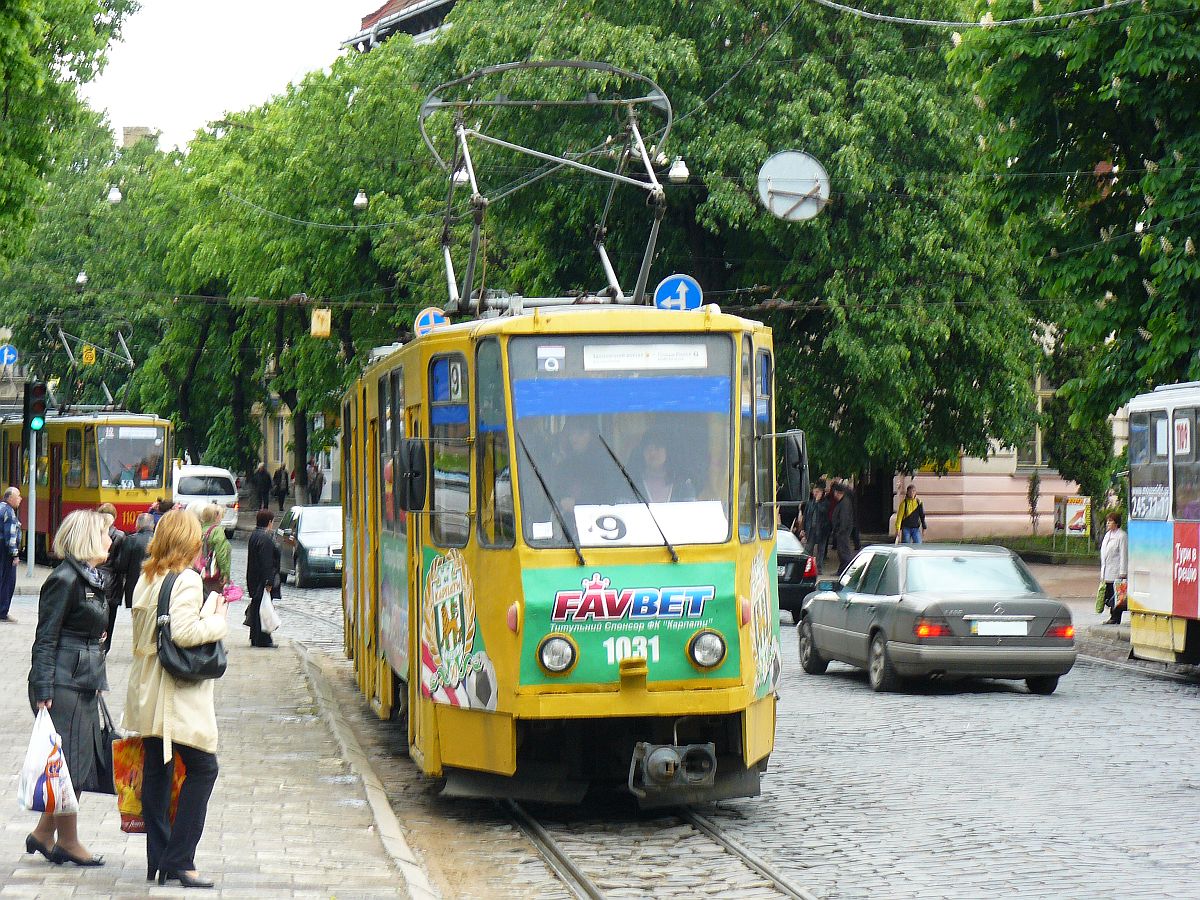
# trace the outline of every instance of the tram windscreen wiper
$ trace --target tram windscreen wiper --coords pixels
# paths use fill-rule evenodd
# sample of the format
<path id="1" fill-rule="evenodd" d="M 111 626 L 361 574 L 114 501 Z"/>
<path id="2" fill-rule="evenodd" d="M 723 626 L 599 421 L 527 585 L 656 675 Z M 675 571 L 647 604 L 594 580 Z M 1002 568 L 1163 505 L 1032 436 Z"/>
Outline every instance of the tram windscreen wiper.
<path id="1" fill-rule="evenodd" d="M 571 542 L 581 566 L 587 565 L 583 555 L 581 545 L 573 530 L 569 528 L 564 514 L 549 488 L 542 473 L 533 458 L 521 434 L 517 431 L 516 438 L 528 461 L 546 497 L 550 504 L 555 517 L 564 533 Z"/>
<path id="2" fill-rule="evenodd" d="M 633 491 L 638 501 L 644 505 L 659 532 L 674 563 L 679 563 L 677 552 L 667 537 L 656 517 L 648 500 L 639 488 L 625 466 L 602 435 L 596 434 L 599 439 Z"/>

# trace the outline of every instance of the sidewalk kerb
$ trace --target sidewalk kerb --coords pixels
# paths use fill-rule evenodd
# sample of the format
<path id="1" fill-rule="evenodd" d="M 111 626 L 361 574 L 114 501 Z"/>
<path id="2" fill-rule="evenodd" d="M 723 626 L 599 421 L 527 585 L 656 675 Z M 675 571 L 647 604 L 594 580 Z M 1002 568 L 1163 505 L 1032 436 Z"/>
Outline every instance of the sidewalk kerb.
<path id="1" fill-rule="evenodd" d="M 410 895 L 417 900 L 440 900 L 440 896 L 432 885 L 404 836 L 402 828 L 391 807 L 386 790 L 341 712 L 334 697 L 328 675 L 324 669 L 324 655 L 294 640 L 292 645 L 303 664 L 306 678 L 317 700 L 321 714 L 339 744 L 344 758 L 361 780 L 376 824 L 377 832 L 386 851 L 390 855 L 405 881 Z"/>

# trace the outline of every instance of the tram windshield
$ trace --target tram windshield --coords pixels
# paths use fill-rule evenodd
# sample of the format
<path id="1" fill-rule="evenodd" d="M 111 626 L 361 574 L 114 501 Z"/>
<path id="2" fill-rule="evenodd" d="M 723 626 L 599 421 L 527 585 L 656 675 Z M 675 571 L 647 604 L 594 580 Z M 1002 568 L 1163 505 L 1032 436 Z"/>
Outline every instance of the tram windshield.
<path id="1" fill-rule="evenodd" d="M 131 489 L 158 489 L 164 486 L 164 461 L 166 449 L 165 427 L 145 425 L 101 425 L 96 428 L 101 486 Z"/>
<path id="2" fill-rule="evenodd" d="M 733 342 L 728 335 L 655 334 L 651 335 L 562 335 L 513 338 L 509 348 L 523 527 L 527 543 L 540 547 L 567 547 L 576 538 L 581 546 L 645 546 L 671 544 L 723 543 L 730 535 Z"/>

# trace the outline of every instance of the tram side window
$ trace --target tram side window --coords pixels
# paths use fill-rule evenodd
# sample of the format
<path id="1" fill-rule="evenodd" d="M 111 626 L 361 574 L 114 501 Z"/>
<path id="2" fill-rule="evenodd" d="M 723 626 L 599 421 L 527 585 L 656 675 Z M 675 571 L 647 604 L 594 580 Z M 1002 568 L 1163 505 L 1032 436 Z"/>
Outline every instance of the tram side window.
<path id="1" fill-rule="evenodd" d="M 1173 463 L 1174 471 L 1174 515 L 1177 520 L 1200 521 L 1200 466 L 1194 446 L 1196 421 L 1196 409 L 1188 409 L 1175 411 L 1172 430 L 1174 449 Z"/>
<path id="2" fill-rule="evenodd" d="M 96 437 L 94 425 L 84 427 L 83 452 L 85 486 L 89 488 L 95 488 L 99 486 Z"/>
<path id="3" fill-rule="evenodd" d="M 378 379 L 378 404 L 377 408 L 379 427 L 378 431 L 380 512 L 381 526 L 384 531 L 393 532 L 395 528 L 395 512 L 393 452 L 396 448 L 393 436 L 391 412 L 391 394 L 389 377 L 385 374 Z"/>
<path id="4" fill-rule="evenodd" d="M 739 537 L 742 542 L 753 540 L 755 527 L 755 500 L 754 481 L 755 477 L 753 379 L 753 358 L 749 336 L 743 339 L 740 382 L 740 445 L 739 450 L 738 505 Z"/>
<path id="5" fill-rule="evenodd" d="M 478 529 L 480 544 L 489 547 L 511 547 L 515 541 L 515 522 L 513 502 L 511 462 L 509 451 L 506 415 L 505 390 L 499 342 L 493 338 L 481 343 L 477 352 L 476 391 L 477 414 Z"/>
<path id="6" fill-rule="evenodd" d="M 431 363 L 429 388 L 431 417 L 432 471 L 433 476 L 430 531 L 433 541 L 440 546 L 456 547 L 466 545 L 469 535 L 470 473 L 467 365 L 464 356 L 456 353 L 435 357 Z"/>
<path id="7" fill-rule="evenodd" d="M 395 524 L 394 531 L 403 535 L 406 531 L 406 515 L 401 508 L 401 494 L 398 476 L 402 469 L 400 453 L 406 436 L 404 414 L 403 373 L 401 368 L 390 373 L 390 411 L 392 442 L 391 467 L 392 513 Z"/>
<path id="8" fill-rule="evenodd" d="M 1169 462 L 1171 433 L 1166 411 L 1131 413 L 1129 454 L 1131 490 L 1130 519 L 1166 520 L 1170 511 Z"/>
<path id="9" fill-rule="evenodd" d="M 774 441 L 764 436 L 772 433 L 772 415 L 773 399 L 772 392 L 773 374 L 771 353 L 764 350 L 758 352 L 756 361 L 755 420 L 755 460 L 757 497 L 761 505 L 758 509 L 758 528 L 760 538 L 769 539 L 773 535 L 777 509 L 769 503 L 775 498 L 774 477 Z"/>
<path id="10" fill-rule="evenodd" d="M 66 431 L 66 469 L 64 481 L 65 486 L 71 488 L 79 488 L 82 483 L 83 455 L 82 450 L 82 437 L 80 429 L 73 428 Z"/>
<path id="11" fill-rule="evenodd" d="M 342 424 L 342 451 L 341 455 L 343 471 L 342 475 L 343 491 L 344 517 L 348 520 L 352 518 L 355 497 L 357 492 L 357 485 L 353 482 L 351 465 L 353 436 L 356 432 L 356 425 L 353 415 L 353 406 L 349 402 L 343 406 Z"/>

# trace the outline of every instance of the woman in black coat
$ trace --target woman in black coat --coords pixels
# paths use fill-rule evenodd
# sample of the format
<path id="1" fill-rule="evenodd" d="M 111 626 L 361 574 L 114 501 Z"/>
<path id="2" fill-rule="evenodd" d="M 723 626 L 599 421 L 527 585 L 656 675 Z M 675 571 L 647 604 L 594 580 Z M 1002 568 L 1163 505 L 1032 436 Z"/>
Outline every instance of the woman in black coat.
<path id="1" fill-rule="evenodd" d="M 273 597 L 278 596 L 277 589 L 279 581 L 280 552 L 272 537 L 274 526 L 274 514 L 268 509 L 260 509 L 256 517 L 256 529 L 249 538 L 246 582 L 250 600 L 247 610 L 246 623 L 251 629 L 251 645 L 255 647 L 274 647 L 272 637 L 261 630 L 260 609 L 264 591 L 270 589 Z"/>
<path id="2" fill-rule="evenodd" d="M 35 713 L 46 708 L 62 741 L 63 752 L 76 794 L 112 786 L 100 785 L 101 735 L 97 693 L 108 689 L 102 641 L 106 633 L 108 614 L 104 581 L 95 568 L 107 561 L 110 544 L 105 518 L 95 511 L 80 510 L 66 516 L 55 535 L 53 551 L 63 560 L 47 578 L 40 592 L 39 614 L 29 677 L 29 700 Z M 71 862 L 79 866 L 103 866 L 103 858 L 93 856 L 77 837 L 77 815 L 43 815 L 26 841 L 27 853 L 40 852 L 54 863 Z"/>

